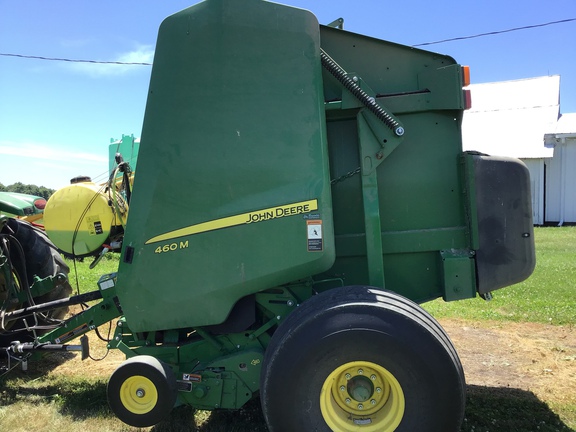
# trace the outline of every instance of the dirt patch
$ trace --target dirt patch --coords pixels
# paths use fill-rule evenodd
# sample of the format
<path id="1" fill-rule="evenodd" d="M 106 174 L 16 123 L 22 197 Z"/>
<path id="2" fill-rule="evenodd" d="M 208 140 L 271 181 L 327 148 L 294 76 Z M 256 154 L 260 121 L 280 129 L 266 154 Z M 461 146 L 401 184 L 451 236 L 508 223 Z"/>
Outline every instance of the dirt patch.
<path id="1" fill-rule="evenodd" d="M 529 323 L 475 322 L 463 320 L 443 319 L 439 321 L 451 338 L 458 352 L 464 368 L 470 396 L 498 400 L 498 392 L 506 392 L 507 396 L 523 391 L 522 397 L 532 393 L 541 403 L 576 407 L 576 326 L 557 326 Z M 81 377 L 106 381 L 125 357 L 119 350 L 112 350 L 107 353 L 106 343 L 97 338 L 94 332 L 89 332 L 91 355 L 94 359 L 105 357 L 102 361 L 80 360 L 80 355 L 73 353 L 53 353 L 35 366 L 51 374 Z M 107 336 L 109 328 L 107 324 L 99 329 L 102 336 Z M 218 423 L 217 416 L 212 421 Z"/>
<path id="2" fill-rule="evenodd" d="M 530 391 L 543 399 L 576 404 L 576 326 L 557 326 L 529 323 L 475 322 L 462 320 L 444 319 L 440 321 L 455 345 L 464 367 L 467 383 L 471 385 L 512 388 Z M 52 364 L 52 373 L 70 375 L 77 374 L 106 380 L 125 358 L 119 350 L 111 350 L 102 361 L 93 361 L 89 359 L 82 362 L 77 354 L 70 355 L 78 358 L 71 361 L 58 361 L 57 365 Z M 99 340 L 92 331 L 89 335 L 90 340 L 91 356 L 96 359 L 104 357 L 107 353 L 106 344 Z M 108 336 L 108 324 L 100 328 L 101 335 Z"/>
<path id="3" fill-rule="evenodd" d="M 576 404 L 576 328 L 572 326 L 555 326 L 542 324 L 528 323 L 475 322 L 459 320 L 448 319 L 440 321 L 454 343 L 462 362 L 465 371 L 467 384 L 473 385 L 514 388 L 531 391 L 541 399 L 566 404 Z"/>
<path id="4" fill-rule="evenodd" d="M 110 376 L 114 371 L 126 358 L 124 354 L 118 349 L 107 350 L 107 342 L 100 339 L 95 332 L 92 331 L 87 334 L 89 341 L 90 353 L 90 357 L 82 362 L 80 353 L 66 353 L 64 354 L 56 353 L 46 356 L 46 360 L 51 363 L 44 366 L 54 375 L 65 375 L 63 376 L 80 375 L 88 378 L 101 379 L 107 381 Z M 111 330 L 108 324 L 102 326 L 98 329 L 101 336 L 107 339 L 113 337 L 115 323 L 113 320 Z M 70 343 L 79 343 L 77 340 Z"/>

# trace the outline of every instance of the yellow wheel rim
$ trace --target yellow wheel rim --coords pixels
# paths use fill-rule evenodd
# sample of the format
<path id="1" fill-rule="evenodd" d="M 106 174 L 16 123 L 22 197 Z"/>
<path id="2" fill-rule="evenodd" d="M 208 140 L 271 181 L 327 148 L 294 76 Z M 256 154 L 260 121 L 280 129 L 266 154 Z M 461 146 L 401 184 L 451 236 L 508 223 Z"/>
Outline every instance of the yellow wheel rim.
<path id="1" fill-rule="evenodd" d="M 120 388 L 120 399 L 123 406 L 130 412 L 134 414 L 141 415 L 149 413 L 156 405 L 158 401 L 158 394 L 155 384 L 149 379 L 142 376 L 133 376 L 126 379 L 122 384 Z"/>
<path id="2" fill-rule="evenodd" d="M 331 429 L 336 432 L 360 431 L 365 432 L 393 432 L 400 423 L 404 414 L 405 406 L 405 398 L 399 382 L 388 370 L 374 363 L 361 361 L 347 363 L 339 367 L 329 374 L 321 390 L 320 399 L 320 405 L 323 418 Z"/>

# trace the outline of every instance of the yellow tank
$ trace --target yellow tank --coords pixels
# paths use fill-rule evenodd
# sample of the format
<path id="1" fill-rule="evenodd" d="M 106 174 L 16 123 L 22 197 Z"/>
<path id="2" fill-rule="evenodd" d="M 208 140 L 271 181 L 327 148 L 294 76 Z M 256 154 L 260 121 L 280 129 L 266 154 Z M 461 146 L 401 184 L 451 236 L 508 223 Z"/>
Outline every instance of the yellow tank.
<path id="1" fill-rule="evenodd" d="M 128 207 L 121 195 L 112 191 L 105 185 L 98 185 L 92 182 L 86 177 L 77 182 L 56 191 L 47 202 L 44 212 L 44 224 L 46 232 L 55 245 L 63 252 L 77 256 L 84 256 L 97 254 L 101 249 L 103 244 L 108 244 L 113 241 L 115 237 L 123 233 L 123 224 L 127 218 Z"/>

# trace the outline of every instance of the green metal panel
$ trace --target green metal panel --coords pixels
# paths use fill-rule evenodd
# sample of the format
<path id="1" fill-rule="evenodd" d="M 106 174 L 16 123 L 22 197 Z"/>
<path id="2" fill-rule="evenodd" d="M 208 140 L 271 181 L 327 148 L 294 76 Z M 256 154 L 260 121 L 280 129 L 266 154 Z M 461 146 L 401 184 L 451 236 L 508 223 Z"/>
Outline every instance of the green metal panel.
<path id="1" fill-rule="evenodd" d="M 136 176 L 117 284 L 118 294 L 127 320 L 134 332 L 216 324 L 225 320 L 234 303 L 245 295 L 327 270 L 334 262 L 333 228 L 319 41 L 319 25 L 309 12 L 259 0 L 208 0 L 167 18 L 160 28 L 138 159 L 139 172 Z"/>
<path id="2" fill-rule="evenodd" d="M 474 297 L 476 292 L 476 275 L 474 267 L 473 254 L 468 250 L 458 250 L 453 249 L 446 251 L 441 251 L 443 270 L 444 300 L 450 301 Z"/>
<path id="3" fill-rule="evenodd" d="M 125 161 L 129 163 L 132 171 L 135 172 L 137 167 L 137 161 L 140 143 L 139 140 L 135 139 L 133 135 L 122 135 L 121 140 L 116 140 L 112 139 L 109 148 L 109 171 L 110 175 L 116 167 L 115 157 L 116 153 L 120 153 Z"/>
<path id="4" fill-rule="evenodd" d="M 325 95 L 328 102 L 327 125 L 333 186 L 333 202 L 337 259 L 332 269 L 316 278 L 342 278 L 345 285 L 368 284 L 390 289 L 417 301 L 423 301 L 441 296 L 451 299 L 475 296 L 474 263 L 472 258 L 447 260 L 443 250 L 459 250 L 465 255 L 471 250 L 469 207 L 462 180 L 461 153 L 461 119 L 464 106 L 460 66 L 449 57 L 387 42 L 328 27 L 322 27 L 322 47 L 327 54 L 371 93 L 379 105 L 401 123 L 405 131 L 400 140 L 387 139 L 367 120 L 365 107 L 351 101 L 349 93 L 328 73 L 324 73 Z M 340 180 L 342 175 L 358 169 L 358 175 Z"/>
<path id="5" fill-rule="evenodd" d="M 42 213 L 42 209 L 37 208 L 34 204 L 35 201 L 40 200 L 45 200 L 41 197 L 27 194 L 12 192 L 0 192 L 0 212 L 3 214 L 19 216 L 29 216 Z"/>

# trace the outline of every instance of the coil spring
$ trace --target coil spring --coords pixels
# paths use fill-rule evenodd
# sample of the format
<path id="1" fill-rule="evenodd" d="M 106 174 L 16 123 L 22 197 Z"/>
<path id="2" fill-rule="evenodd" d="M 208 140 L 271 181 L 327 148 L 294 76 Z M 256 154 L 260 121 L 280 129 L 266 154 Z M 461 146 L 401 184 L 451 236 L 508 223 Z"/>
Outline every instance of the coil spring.
<path id="1" fill-rule="evenodd" d="M 325 51 L 321 49 L 321 61 L 324 68 L 329 72 L 348 90 L 367 108 L 379 119 L 398 136 L 402 136 L 404 134 L 404 130 L 397 121 L 393 118 L 377 104 L 374 98 L 369 96 L 360 86 L 349 77 L 346 73 Z"/>

